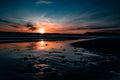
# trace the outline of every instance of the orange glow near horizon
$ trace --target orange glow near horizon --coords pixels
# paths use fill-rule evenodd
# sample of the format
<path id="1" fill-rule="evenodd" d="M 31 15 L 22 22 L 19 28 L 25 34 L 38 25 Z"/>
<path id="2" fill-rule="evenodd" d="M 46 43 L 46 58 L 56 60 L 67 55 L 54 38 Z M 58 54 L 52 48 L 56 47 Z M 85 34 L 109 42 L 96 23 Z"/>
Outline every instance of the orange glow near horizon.
<path id="1" fill-rule="evenodd" d="M 45 29 L 43 27 L 39 29 L 39 31 L 42 35 L 43 34 L 45 33 Z"/>
<path id="2" fill-rule="evenodd" d="M 56 25 L 58 24 L 54 25 L 51 25 L 46 23 L 46 25 L 44 24 L 45 25 L 38 24 L 34 26 L 36 26 L 36 30 L 30 30 L 26 27 L 22 26 L 19 28 L 9 27 L 11 26 L 0 27 L 0 31 L 3 32 L 1 31 L 5 32 L 9 32 L 7 31 L 12 32 L 23 32 L 34 33 L 38 33 L 42 34 L 47 33 L 54 33 L 67 34 L 83 34 L 87 32 L 98 32 L 102 30 L 105 30 L 103 29 L 98 29 L 100 30 L 94 29 L 84 29 L 78 30 L 80 29 L 76 30 L 72 30 L 68 28 L 69 29 L 62 27 L 64 26 Z"/>

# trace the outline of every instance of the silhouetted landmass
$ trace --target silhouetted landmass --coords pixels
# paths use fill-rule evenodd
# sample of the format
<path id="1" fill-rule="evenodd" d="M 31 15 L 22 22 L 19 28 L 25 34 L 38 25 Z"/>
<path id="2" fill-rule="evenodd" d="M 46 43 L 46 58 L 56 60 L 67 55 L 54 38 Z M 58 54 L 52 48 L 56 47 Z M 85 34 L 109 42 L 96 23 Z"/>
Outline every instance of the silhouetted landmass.
<path id="1" fill-rule="evenodd" d="M 0 42 L 3 42 L 1 43 L 6 42 L 13 42 L 28 41 L 39 41 L 40 39 L 49 40 L 69 40 L 67 39 L 71 40 L 83 38 L 88 38 L 83 35 L 77 34 L 59 34 L 55 33 L 51 34 L 45 33 L 47 34 L 34 33 L 30 33 L 16 32 L 0 32 Z"/>
<path id="2" fill-rule="evenodd" d="M 83 35 L 87 35 L 98 36 L 120 36 L 120 32 L 88 32 Z"/>
<path id="3" fill-rule="evenodd" d="M 70 36 L 68 37 L 81 35 L 82 37 L 82 34 L 66 34 L 52 33 L 47 33 L 43 34 L 37 33 L 32 33 L 18 32 L 0 32 L 0 37 L 21 37 L 19 36 L 24 37 L 35 37 L 48 36 L 52 36 L 50 35 L 55 36 L 57 35 L 59 37 L 64 35 L 65 36 Z"/>
<path id="4" fill-rule="evenodd" d="M 71 40 L 85 38 L 92 38 L 98 36 L 102 37 L 107 36 L 120 36 L 120 33 L 108 33 L 102 32 L 104 33 L 98 32 L 91 33 L 81 34 L 67 34 L 53 33 L 47 33 L 43 34 L 37 33 L 32 33 L 18 32 L 0 32 L 0 42 L 3 42 L 1 43 L 6 42 L 13 42 L 17 41 L 15 42 L 28 41 L 39 41 L 39 39 L 50 40 Z"/>

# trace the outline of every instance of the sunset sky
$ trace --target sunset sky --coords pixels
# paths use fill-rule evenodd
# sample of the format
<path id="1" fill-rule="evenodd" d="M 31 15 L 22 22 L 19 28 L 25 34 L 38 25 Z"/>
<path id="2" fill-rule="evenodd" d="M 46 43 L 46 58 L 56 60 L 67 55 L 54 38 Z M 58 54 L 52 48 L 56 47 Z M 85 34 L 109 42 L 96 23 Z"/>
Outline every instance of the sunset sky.
<path id="1" fill-rule="evenodd" d="M 105 31 L 119 31 L 120 29 L 120 0 L 0 0 L 0 31 L 15 32 L 40 32 L 41 28 L 45 30 L 43 31 L 46 33 L 84 33 L 88 32 Z"/>

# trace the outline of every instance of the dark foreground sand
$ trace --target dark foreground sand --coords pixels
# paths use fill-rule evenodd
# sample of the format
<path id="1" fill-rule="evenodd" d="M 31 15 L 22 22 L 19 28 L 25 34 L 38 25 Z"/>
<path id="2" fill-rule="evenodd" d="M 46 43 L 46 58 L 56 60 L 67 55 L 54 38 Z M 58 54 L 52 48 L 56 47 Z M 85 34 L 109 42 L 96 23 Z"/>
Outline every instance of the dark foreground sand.
<path id="1" fill-rule="evenodd" d="M 119 74 L 118 76 L 119 76 L 119 79 L 117 76 L 116 79 L 112 79 L 112 78 L 109 80 L 119 80 L 120 78 L 120 74 L 118 73 L 120 73 L 120 65 L 119 67 L 120 63 L 120 38 L 102 38 L 100 39 L 89 40 L 85 41 L 72 43 L 71 45 L 77 48 L 80 47 L 81 47 L 96 53 L 96 54 L 103 53 L 100 55 L 104 56 L 107 55 L 111 55 L 111 58 L 108 58 L 106 57 L 105 61 L 99 63 L 93 67 L 94 68 L 89 70 L 91 71 L 85 72 L 85 74 L 81 76 L 83 77 L 84 75 L 84 78 L 89 76 L 89 78 L 88 78 L 86 78 L 91 80 L 93 79 L 90 79 L 90 76 L 91 77 L 94 76 L 94 78 L 92 78 L 96 80 L 98 76 L 98 80 L 101 78 L 99 78 L 102 74 L 105 75 L 106 75 L 106 71 L 107 72 L 110 72 L 115 71 L 115 75 L 116 74 Z M 113 56 L 115 56 L 118 58 L 116 59 L 114 58 L 113 60 Z M 102 79 L 103 80 L 106 78 Z M 107 74 L 108 75 L 110 73 Z M 81 75 L 80 73 L 79 75 Z M 96 79 L 95 77 L 96 75 Z"/>
<path id="2" fill-rule="evenodd" d="M 99 52 L 108 53 L 119 56 L 120 58 L 120 38 L 104 38 L 100 39 L 97 39 L 85 41 L 73 43 L 70 45 L 77 47 L 82 47 L 87 49 L 90 50 Z"/>

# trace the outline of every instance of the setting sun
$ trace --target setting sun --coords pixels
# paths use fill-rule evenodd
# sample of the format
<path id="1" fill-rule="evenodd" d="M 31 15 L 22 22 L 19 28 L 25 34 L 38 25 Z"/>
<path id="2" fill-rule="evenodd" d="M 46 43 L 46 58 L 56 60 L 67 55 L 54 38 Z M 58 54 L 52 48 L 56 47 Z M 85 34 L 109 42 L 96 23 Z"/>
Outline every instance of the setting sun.
<path id="1" fill-rule="evenodd" d="M 45 29 L 44 28 L 40 28 L 39 31 L 42 35 L 43 34 L 45 33 Z"/>

